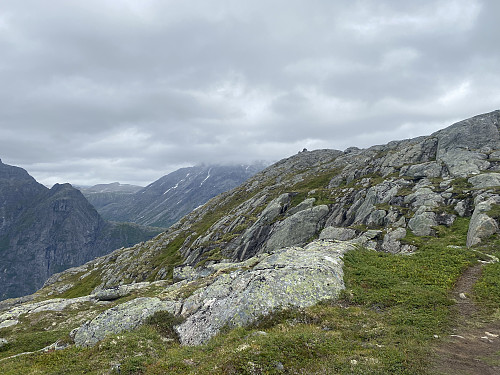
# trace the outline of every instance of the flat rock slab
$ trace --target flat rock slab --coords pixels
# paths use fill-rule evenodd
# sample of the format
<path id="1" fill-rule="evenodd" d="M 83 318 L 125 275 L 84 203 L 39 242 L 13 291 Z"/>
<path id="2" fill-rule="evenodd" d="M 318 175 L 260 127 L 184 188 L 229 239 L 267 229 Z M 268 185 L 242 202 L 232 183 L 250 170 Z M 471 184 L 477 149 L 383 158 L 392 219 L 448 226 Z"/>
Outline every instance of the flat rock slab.
<path id="1" fill-rule="evenodd" d="M 500 173 L 485 173 L 469 178 L 468 181 L 470 183 L 475 187 L 473 188 L 486 188 L 491 187 L 500 186 Z"/>
<path id="2" fill-rule="evenodd" d="M 261 316 L 281 308 L 310 306 L 322 300 L 336 298 L 344 287 L 342 266 L 343 266 L 342 256 L 345 252 L 354 248 L 353 243 L 343 242 L 316 241 L 303 248 L 297 247 L 285 248 L 265 257 L 250 270 L 238 270 L 228 274 L 221 275 L 210 285 L 187 299 L 183 305 L 182 315 L 188 319 L 176 329 L 183 345 L 196 345 L 204 343 L 219 332 L 223 326 L 241 326 L 251 323 Z"/>
<path id="3" fill-rule="evenodd" d="M 144 323 L 147 318 L 158 311 L 167 311 L 174 314 L 179 306 L 175 302 L 167 301 L 162 301 L 158 298 L 141 297 L 114 307 L 105 311 L 93 319 L 83 324 L 77 331 L 74 337 L 75 344 L 80 347 L 90 347 L 94 345 L 99 341 L 110 335 L 133 329 Z"/>

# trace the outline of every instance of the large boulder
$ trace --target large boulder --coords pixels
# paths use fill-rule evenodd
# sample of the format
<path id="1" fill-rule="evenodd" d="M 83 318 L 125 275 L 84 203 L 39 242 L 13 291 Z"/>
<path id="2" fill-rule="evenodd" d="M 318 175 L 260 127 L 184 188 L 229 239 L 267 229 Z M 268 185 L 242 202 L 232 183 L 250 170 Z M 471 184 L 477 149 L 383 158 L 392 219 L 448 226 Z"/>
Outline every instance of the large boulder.
<path id="1" fill-rule="evenodd" d="M 428 236 L 433 234 L 433 227 L 438 225 L 436 219 L 436 215 L 434 212 L 425 211 L 417 213 L 408 221 L 408 226 L 416 236 Z"/>
<path id="2" fill-rule="evenodd" d="M 476 198 L 476 205 L 470 221 L 467 237 L 467 248 L 480 243 L 483 238 L 484 239 L 498 232 L 499 228 L 497 221 L 488 214 L 494 206 L 500 204 L 500 197 L 495 195 L 496 196 L 487 197 L 482 201 L 480 200 L 484 198 L 480 196 Z"/>
<path id="3" fill-rule="evenodd" d="M 141 297 L 125 303 L 121 304 L 103 312 L 93 319 L 83 324 L 76 332 L 74 339 L 76 345 L 80 347 L 90 347 L 94 345 L 99 341 L 110 335 L 133 329 L 144 323 L 147 318 L 158 311 L 167 311 L 173 314 L 177 312 L 180 307 L 179 303 L 168 301 L 162 301 L 158 298 Z"/>
<path id="4" fill-rule="evenodd" d="M 329 239 L 334 240 L 345 241 L 353 239 L 356 235 L 356 231 L 354 229 L 338 227 L 328 226 L 323 229 L 320 234 L 319 239 Z"/>
<path id="5" fill-rule="evenodd" d="M 436 162 L 426 162 L 428 163 L 423 163 L 406 166 L 402 168 L 401 167 L 400 176 L 403 176 L 415 178 L 423 178 L 421 177 L 433 178 L 440 177 L 442 173 L 442 169 L 443 169 L 441 164 Z"/>
<path id="6" fill-rule="evenodd" d="M 295 247 L 283 249 L 265 257 L 250 270 L 243 269 L 219 276 L 212 284 L 189 297 L 183 304 L 182 314 L 187 320 L 176 328 L 182 344 L 189 345 L 202 344 L 219 332 L 221 328 L 228 326 L 239 326 L 249 324 L 261 316 L 284 307 L 306 307 L 323 300 L 336 298 L 343 287 L 342 255 L 347 251 L 354 248 L 353 243 L 343 242 L 316 241 L 303 248 Z"/>
<path id="7" fill-rule="evenodd" d="M 500 117 L 500 111 L 493 112 L 481 115 L 459 122 L 447 128 L 433 134 L 438 140 L 437 161 L 445 164 L 451 176 L 458 177 L 464 177 L 474 174 L 478 174 L 490 166 L 485 153 L 480 151 L 486 147 L 496 149 L 500 149 L 500 136 L 498 128 Z"/>
<path id="8" fill-rule="evenodd" d="M 324 223 L 323 222 L 329 212 L 328 206 L 324 205 L 320 205 L 312 208 L 300 211 L 277 224 L 273 229 L 263 249 L 264 252 L 270 252 L 280 248 L 297 245 L 301 245 L 308 242 L 314 236 L 315 236 L 322 227 Z"/>
<path id="9" fill-rule="evenodd" d="M 500 173 L 485 173 L 469 178 L 468 181 L 470 183 L 475 187 L 473 188 L 486 188 L 491 187 L 500 186 Z"/>
<path id="10" fill-rule="evenodd" d="M 397 228 L 388 232 L 384 237 L 383 242 L 381 246 L 383 250 L 392 253 L 397 253 L 401 251 L 403 246 L 399 240 L 404 238 L 407 234 L 406 229 L 402 228 Z M 403 248 L 406 250 L 408 247 Z"/>

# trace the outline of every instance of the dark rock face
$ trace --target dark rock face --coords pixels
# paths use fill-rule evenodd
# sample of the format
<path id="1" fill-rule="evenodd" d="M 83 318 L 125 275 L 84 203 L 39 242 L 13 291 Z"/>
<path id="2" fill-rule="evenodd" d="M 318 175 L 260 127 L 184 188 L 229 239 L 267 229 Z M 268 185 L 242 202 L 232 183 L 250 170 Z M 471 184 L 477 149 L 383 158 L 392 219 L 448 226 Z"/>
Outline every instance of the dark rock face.
<path id="1" fill-rule="evenodd" d="M 169 227 L 185 215 L 217 195 L 236 187 L 263 168 L 259 163 L 254 165 L 224 166 L 219 165 L 209 166 L 198 166 L 180 169 L 161 178 L 133 194 L 121 197 L 117 201 L 102 205 L 102 201 L 95 206 L 104 219 L 126 222 L 133 222 L 138 224 L 159 227 Z"/>
<path id="2" fill-rule="evenodd" d="M 38 183 L 23 169 L 0 163 L 0 299 L 29 294 L 40 288 L 49 276 L 73 266 L 79 265 L 122 246 L 129 246 L 152 237 L 158 230 L 144 230 L 132 225 L 121 225 L 104 221 L 78 190 L 67 184 L 56 184 L 50 189 Z"/>

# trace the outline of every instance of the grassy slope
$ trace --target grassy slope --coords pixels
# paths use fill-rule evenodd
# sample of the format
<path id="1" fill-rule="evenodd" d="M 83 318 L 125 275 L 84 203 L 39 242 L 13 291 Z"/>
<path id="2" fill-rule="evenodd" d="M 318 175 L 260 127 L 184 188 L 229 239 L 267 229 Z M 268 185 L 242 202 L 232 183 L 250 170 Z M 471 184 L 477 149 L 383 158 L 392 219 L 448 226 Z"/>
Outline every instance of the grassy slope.
<path id="1" fill-rule="evenodd" d="M 450 229 L 441 228 L 438 238 L 418 238 L 409 236 L 408 240 L 419 246 L 419 251 L 411 256 L 392 255 L 360 249 L 345 255 L 345 276 L 347 288 L 340 301 L 320 304 L 307 309 L 281 312 L 262 319 L 252 327 L 234 329 L 219 335 L 205 345 L 198 347 L 181 347 L 176 342 L 162 336 L 156 325 L 146 325 L 137 330 L 111 337 L 90 349 L 70 349 L 44 354 L 34 354 L 0 362 L 0 368 L 4 374 L 24 373 L 28 374 L 43 373 L 50 374 L 83 373 L 97 374 L 108 373 L 119 363 L 121 374 L 242 374 L 302 373 L 369 374 L 426 374 L 430 352 L 435 335 L 442 335 L 449 328 L 451 320 L 448 293 L 463 270 L 477 260 L 480 255 L 464 248 L 468 219 L 459 219 Z M 476 287 L 477 299 L 491 311 L 499 307 L 500 283 L 500 266 L 494 264 L 486 267 L 483 277 Z M 497 247 L 493 245 L 481 250 L 492 251 Z"/>

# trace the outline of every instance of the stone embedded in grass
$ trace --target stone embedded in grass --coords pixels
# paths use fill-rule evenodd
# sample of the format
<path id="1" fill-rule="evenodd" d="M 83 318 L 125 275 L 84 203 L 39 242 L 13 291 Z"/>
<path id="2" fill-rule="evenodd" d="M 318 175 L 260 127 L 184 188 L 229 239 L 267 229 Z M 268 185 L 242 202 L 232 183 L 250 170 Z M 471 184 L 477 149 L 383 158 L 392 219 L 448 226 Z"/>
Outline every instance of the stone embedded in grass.
<path id="1" fill-rule="evenodd" d="M 284 307 L 304 307 L 313 305 L 322 300 L 335 299 L 344 287 L 342 265 L 342 256 L 346 251 L 356 248 L 354 244 L 346 242 L 337 243 L 326 241 L 315 241 L 303 248 L 295 247 L 282 249 L 263 258 L 251 270 L 238 270 L 228 274 L 221 275 L 210 285 L 191 296 L 183 304 L 182 314 L 187 320 L 176 328 L 182 344 L 197 345 L 207 341 L 226 326 L 242 326 L 255 321 L 258 317 Z"/>
<path id="2" fill-rule="evenodd" d="M 7 345 L 9 344 L 7 343 L 9 343 L 7 339 L 1 338 L 0 339 L 0 349 Z"/>
<path id="3" fill-rule="evenodd" d="M 470 247 L 481 242 L 482 239 L 485 239 L 499 231 L 499 227 L 497 221 L 490 216 L 492 208 L 499 204 L 500 204 L 500 196 L 494 195 L 495 196 L 487 197 L 482 201 L 480 200 L 485 197 L 480 196 L 476 198 L 476 205 L 471 219 L 467 236 L 467 247 Z"/>
<path id="4" fill-rule="evenodd" d="M 76 332 L 74 339 L 76 345 L 80 347 L 90 347 L 94 345 L 99 341 L 110 335 L 133 329 L 144 323 L 146 319 L 158 311 L 168 311 L 175 314 L 179 308 L 179 304 L 171 301 L 162 301 L 158 298 L 141 297 L 125 303 L 121 304 L 103 312 L 95 318 L 83 324 Z"/>
<path id="5" fill-rule="evenodd" d="M 9 319 L 0 323 L 0 329 L 5 328 L 7 328 L 18 324 L 18 320 L 10 319 Z"/>

